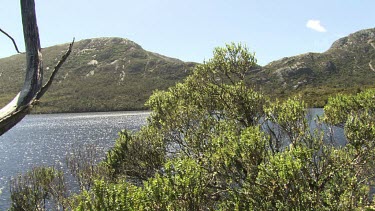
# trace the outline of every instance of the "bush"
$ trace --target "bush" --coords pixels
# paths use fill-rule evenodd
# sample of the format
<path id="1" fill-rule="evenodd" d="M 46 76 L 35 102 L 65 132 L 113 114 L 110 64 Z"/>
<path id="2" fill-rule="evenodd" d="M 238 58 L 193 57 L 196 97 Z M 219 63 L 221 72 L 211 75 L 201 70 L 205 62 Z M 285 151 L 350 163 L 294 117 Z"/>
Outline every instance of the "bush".
<path id="1" fill-rule="evenodd" d="M 136 133 L 122 132 L 115 145 L 108 153 L 103 165 L 111 171 L 110 180 L 102 179 L 96 180 L 92 189 L 76 196 L 73 209 L 80 210 L 323 210 L 360 210 L 373 208 L 370 191 L 373 186 L 375 153 L 374 143 L 375 133 L 373 103 L 374 93 L 370 91 L 361 93 L 354 97 L 341 95 L 329 101 L 322 120 L 333 125 L 342 124 L 345 128 L 347 145 L 339 147 L 325 139 L 330 131 L 321 126 L 313 130 L 308 126 L 306 104 L 298 98 L 271 101 L 264 95 L 255 91 L 244 83 L 245 76 L 251 73 L 252 67 L 256 65 L 254 56 L 244 46 L 232 44 L 214 50 L 214 58 L 196 67 L 193 74 L 182 83 L 177 84 L 166 91 L 156 91 L 146 104 L 153 110 L 146 126 Z M 318 125 L 325 123 L 317 120 Z"/>
<path id="2" fill-rule="evenodd" d="M 64 201 L 67 196 L 66 188 L 64 179 L 63 172 L 56 169 L 52 167 L 36 167 L 23 175 L 19 175 L 11 180 L 10 188 L 11 198 L 12 202 L 10 210 L 15 210 L 19 211 L 26 210 L 45 210 L 50 209 L 54 206 L 56 210 L 62 209 L 66 206 Z"/>
<path id="3" fill-rule="evenodd" d="M 266 210 L 270 209 L 287 210 L 291 209 L 304 210 L 330 210 L 363 209 L 371 204 L 369 192 L 374 174 L 372 170 L 375 132 L 373 125 L 374 106 L 371 102 L 374 96 L 372 91 L 362 92 L 355 97 L 340 95 L 336 98 L 331 98 L 325 110 L 325 115 L 322 119 L 327 123 L 335 125 L 340 123 L 344 125 L 348 144 L 339 148 L 325 140 L 330 131 L 319 127 L 312 131 L 308 124 L 306 104 L 298 98 L 271 102 L 268 98 L 245 85 L 244 76 L 251 73 L 251 67 L 255 65 L 255 58 L 244 46 L 232 44 L 225 47 L 215 49 L 214 58 L 196 68 L 193 74 L 184 81 L 166 91 L 156 91 L 148 101 L 148 105 L 153 111 L 149 120 L 149 124 L 138 133 L 130 136 L 122 136 L 108 156 L 127 157 L 119 162 L 122 169 L 132 169 L 144 176 L 143 183 L 138 190 L 148 197 L 140 201 L 143 208 L 167 210 L 179 209 L 186 210 L 220 209 L 227 210 Z M 133 176 L 130 170 L 118 172 L 125 177 Z M 152 168 L 151 174 L 138 170 Z M 119 169 L 115 165 L 111 165 L 115 171 Z M 154 157 L 158 165 L 151 162 Z M 127 185 L 128 182 L 116 183 Z M 320 125 L 324 122 L 316 122 Z"/>

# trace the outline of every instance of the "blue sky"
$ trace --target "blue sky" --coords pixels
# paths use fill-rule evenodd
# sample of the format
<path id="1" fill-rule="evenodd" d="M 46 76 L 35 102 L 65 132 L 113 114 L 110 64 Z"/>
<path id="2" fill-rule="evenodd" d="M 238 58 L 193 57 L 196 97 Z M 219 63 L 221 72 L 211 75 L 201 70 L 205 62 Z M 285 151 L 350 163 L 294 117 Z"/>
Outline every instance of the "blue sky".
<path id="1" fill-rule="evenodd" d="M 74 36 L 78 40 L 99 37 L 121 37 L 130 39 L 141 45 L 144 49 L 186 61 L 202 62 L 211 58 L 213 49 L 231 42 L 240 42 L 247 45 L 251 51 L 255 52 L 259 64 L 264 65 L 279 58 L 310 52 L 322 52 L 328 49 L 333 42 L 339 38 L 362 29 L 375 27 L 375 0 L 316 0 L 312 1 L 298 0 L 163 0 L 36 0 L 37 15 L 42 47 L 47 47 L 52 45 L 70 42 Z M 0 11 L 0 28 L 6 31 L 15 38 L 20 49 L 24 48 L 19 1 L 11 0 L 2 0 Z M 10 40 L 4 36 L 0 34 L 0 58 L 12 55 L 16 53 Z"/>

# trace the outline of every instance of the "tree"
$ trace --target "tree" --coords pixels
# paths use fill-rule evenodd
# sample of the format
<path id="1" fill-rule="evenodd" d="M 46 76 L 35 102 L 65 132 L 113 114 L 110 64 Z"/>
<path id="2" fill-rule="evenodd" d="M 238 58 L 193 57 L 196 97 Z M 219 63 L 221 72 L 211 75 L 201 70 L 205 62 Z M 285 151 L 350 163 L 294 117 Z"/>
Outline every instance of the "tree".
<path id="1" fill-rule="evenodd" d="M 136 198 L 138 203 L 134 206 L 140 209 L 161 210 L 291 210 L 348 210 L 369 208 L 372 202 L 370 192 L 375 174 L 373 170 L 375 150 L 374 139 L 375 139 L 373 91 L 368 91 L 353 97 L 332 98 L 325 109 L 326 114 L 318 123 L 321 127 L 311 131 L 306 118 L 308 112 L 306 104 L 297 96 L 281 102 L 271 100 L 247 86 L 245 80 L 255 62 L 254 56 L 244 46 L 232 44 L 222 48 L 215 49 L 213 58 L 196 68 L 191 76 L 165 91 L 157 91 L 150 97 L 148 104 L 152 111 L 147 125 L 140 131 L 134 134 L 123 132 L 104 163 L 114 171 L 113 189 L 89 192 L 81 200 L 80 209 L 88 208 L 95 204 L 111 204 L 105 199 L 109 195 L 117 199 L 118 207 L 129 205 L 128 198 Z M 322 119 L 327 123 L 345 125 L 347 145 L 338 147 L 330 137 L 329 125 L 323 125 Z M 129 181 L 123 181 L 123 178 L 136 178 L 144 183 L 137 188 L 129 188 Z M 120 196 L 126 190 L 126 198 Z M 340 111 L 340 107 L 345 108 L 345 112 Z"/>
<path id="2" fill-rule="evenodd" d="M 8 104 L 0 110 L 0 136 L 10 129 L 25 117 L 29 113 L 32 108 L 44 94 L 48 89 L 52 83 L 54 77 L 59 69 L 68 57 L 72 49 L 74 41 L 70 44 L 69 48 L 55 67 L 48 81 L 42 87 L 43 77 L 43 73 L 42 56 L 39 35 L 35 10 L 35 4 L 34 0 L 21 0 L 21 12 L 24 35 L 26 54 L 26 72 L 24 84 L 19 94 Z M 13 39 L 11 40 L 15 43 Z"/>
<path id="3" fill-rule="evenodd" d="M 370 190 L 374 188 L 375 142 L 374 91 L 366 91 L 355 96 L 339 96 L 330 100 L 325 110 L 325 116 L 317 120 L 319 127 L 313 131 L 309 126 L 306 117 L 308 113 L 306 104 L 297 96 L 283 101 L 271 101 L 265 96 L 246 85 L 245 80 L 255 64 L 254 55 L 241 45 L 232 44 L 214 50 L 214 58 L 197 67 L 192 74 L 183 81 L 165 91 L 157 91 L 150 97 L 148 104 L 152 111 L 147 125 L 137 132 L 122 131 L 114 147 L 109 151 L 105 160 L 99 166 L 107 168 L 110 177 L 98 177 L 90 188 L 71 198 L 70 208 L 74 210 L 367 210 L 373 210 L 374 204 Z M 330 126 L 322 123 L 339 124 L 344 125 L 347 145 L 338 147 L 331 135 Z"/>

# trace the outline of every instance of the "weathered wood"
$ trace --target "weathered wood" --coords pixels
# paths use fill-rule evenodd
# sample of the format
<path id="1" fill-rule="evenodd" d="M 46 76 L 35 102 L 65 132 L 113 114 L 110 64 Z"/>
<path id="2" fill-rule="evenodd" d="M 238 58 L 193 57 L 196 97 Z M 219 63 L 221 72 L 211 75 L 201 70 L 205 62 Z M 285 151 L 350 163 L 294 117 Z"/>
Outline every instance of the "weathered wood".
<path id="1" fill-rule="evenodd" d="M 21 0 L 21 8 L 22 20 L 24 36 L 26 55 L 26 74 L 24 84 L 19 97 L 18 102 L 18 106 L 23 106 L 28 104 L 35 96 L 35 95 L 40 89 L 42 85 L 43 76 L 42 57 L 39 35 L 35 11 L 35 5 L 34 0 Z"/>
<path id="2" fill-rule="evenodd" d="M 54 77 L 59 69 L 65 61 L 71 52 L 74 41 L 74 39 L 67 52 L 63 56 L 56 66 L 48 82 L 42 87 L 43 77 L 42 56 L 38 29 L 35 10 L 35 4 L 34 0 L 21 0 L 21 12 L 24 35 L 26 54 L 26 72 L 24 84 L 20 92 L 10 103 L 0 110 L 0 135 L 3 134 L 23 119 L 30 111 L 35 103 L 40 99 L 50 86 Z"/>

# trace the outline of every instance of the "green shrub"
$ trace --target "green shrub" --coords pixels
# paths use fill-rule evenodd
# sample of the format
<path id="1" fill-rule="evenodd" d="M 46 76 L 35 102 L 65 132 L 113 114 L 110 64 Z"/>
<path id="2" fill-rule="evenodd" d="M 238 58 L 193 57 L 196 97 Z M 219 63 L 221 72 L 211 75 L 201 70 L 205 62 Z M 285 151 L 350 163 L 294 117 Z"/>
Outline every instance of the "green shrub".
<path id="1" fill-rule="evenodd" d="M 12 201 L 10 210 L 18 210 L 16 211 L 25 210 L 47 210 L 47 208 L 52 209 L 46 206 L 48 202 L 51 202 L 55 209 L 59 210 L 60 208 L 64 209 L 65 205 L 65 199 L 67 195 L 63 172 L 56 169 L 52 167 L 36 167 L 31 170 L 27 172 L 23 175 L 19 175 L 11 180 L 10 185 L 11 201 Z"/>
<path id="2" fill-rule="evenodd" d="M 164 91 L 156 91 L 146 104 L 153 110 L 146 126 L 136 133 L 122 132 L 115 145 L 108 153 L 102 165 L 109 169 L 110 179 L 103 178 L 95 182 L 92 188 L 74 197 L 72 209 L 81 210 L 359 210 L 370 209 L 374 206 L 369 192 L 373 185 L 375 158 L 374 91 L 366 91 L 353 96 L 340 95 L 329 100 L 325 110 L 324 122 L 316 119 L 318 127 L 313 131 L 308 124 L 306 104 L 298 98 L 271 101 L 245 84 L 244 79 L 246 75 L 250 74 L 255 63 L 254 55 L 241 45 L 230 44 L 223 48 L 214 49 L 214 58 L 201 65 L 197 66 L 193 74 L 180 83 Z M 337 146 L 326 140 L 331 133 L 332 125 L 318 126 L 324 123 L 344 126 L 347 142 L 346 146 Z"/>

